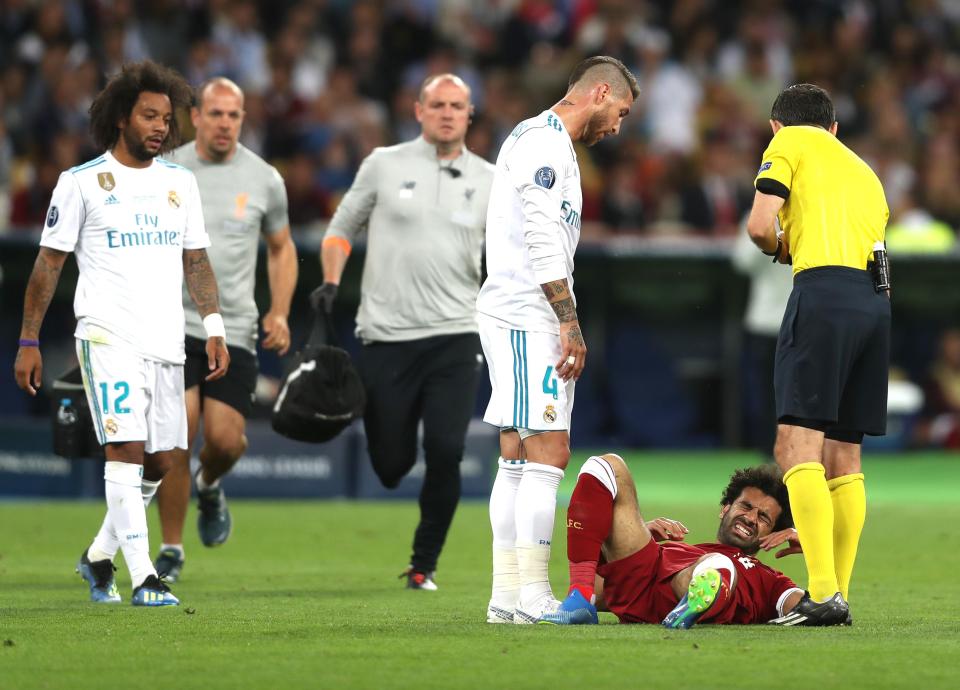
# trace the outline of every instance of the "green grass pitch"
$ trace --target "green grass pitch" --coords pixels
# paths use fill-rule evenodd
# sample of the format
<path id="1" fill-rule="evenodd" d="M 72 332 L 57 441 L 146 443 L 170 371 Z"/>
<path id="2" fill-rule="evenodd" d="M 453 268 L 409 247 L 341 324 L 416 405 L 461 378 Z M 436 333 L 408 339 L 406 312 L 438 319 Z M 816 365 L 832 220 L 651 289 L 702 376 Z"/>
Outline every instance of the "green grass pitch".
<path id="1" fill-rule="evenodd" d="M 177 609 L 132 609 L 128 575 L 122 562 L 117 575 L 124 605 L 99 607 L 88 602 L 85 584 L 73 572 L 74 563 L 99 524 L 104 506 L 87 502 L 0 502 L 0 690 L 39 688 L 406 688 L 814 688 L 960 688 L 960 459 L 955 455 L 876 456 L 867 462 L 868 518 L 851 596 L 856 623 L 851 629 L 783 629 L 760 626 L 703 626 L 679 633 L 656 626 L 618 626 L 608 613 L 599 627 L 494 626 L 483 623 L 489 591 L 490 540 L 485 502 L 464 502 L 459 509 L 438 574 L 439 593 L 405 591 L 396 576 L 405 567 L 418 510 L 413 502 L 232 502 L 236 530 L 227 545 L 213 550 L 200 546 L 189 514 L 184 579 L 173 589 L 183 602 Z M 644 514 L 682 519 L 697 542 L 714 538 L 720 491 L 731 469 L 757 461 L 747 454 L 630 454 Z M 564 522 L 559 512 L 551 574 L 557 595 L 566 589 Z M 804 583 L 803 564 L 799 556 L 775 562 L 771 553 L 763 558 Z M 153 550 L 160 540 L 155 509 L 150 509 Z M 576 474 L 571 469 L 560 493 L 568 497 Z"/>

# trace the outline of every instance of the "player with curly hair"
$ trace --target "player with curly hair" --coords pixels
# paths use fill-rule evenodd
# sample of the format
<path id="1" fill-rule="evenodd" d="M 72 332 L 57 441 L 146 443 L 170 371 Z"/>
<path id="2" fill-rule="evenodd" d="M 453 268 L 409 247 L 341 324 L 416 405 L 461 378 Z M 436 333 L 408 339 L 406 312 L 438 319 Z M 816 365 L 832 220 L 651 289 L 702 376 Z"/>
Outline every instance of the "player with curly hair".
<path id="1" fill-rule="evenodd" d="M 789 543 L 776 557 L 799 552 L 787 491 L 775 466 L 763 466 L 735 471 L 721 496 L 720 522 L 715 543 L 683 544 L 688 530 L 681 522 L 666 518 L 645 521 L 640 513 L 634 481 L 624 461 L 614 453 L 589 458 L 581 468 L 568 510 L 567 533 L 571 587 L 558 612 L 544 616 L 540 622 L 559 624 L 597 624 L 597 609 L 608 610 L 616 614 L 621 623 L 661 623 L 668 628 L 688 628 L 697 622 L 744 624 L 763 623 L 789 614 L 805 595 L 789 578 L 753 557 L 762 548 L 769 550 L 785 542 Z"/>

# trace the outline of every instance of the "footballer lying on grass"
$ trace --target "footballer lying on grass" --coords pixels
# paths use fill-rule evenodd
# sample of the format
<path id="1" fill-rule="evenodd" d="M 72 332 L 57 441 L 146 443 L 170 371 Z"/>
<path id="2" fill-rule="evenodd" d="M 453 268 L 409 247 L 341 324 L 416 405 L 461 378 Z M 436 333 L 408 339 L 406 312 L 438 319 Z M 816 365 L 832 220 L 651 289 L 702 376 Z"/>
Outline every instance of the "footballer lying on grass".
<path id="1" fill-rule="evenodd" d="M 588 459 L 581 468 L 568 510 L 568 554 L 571 584 L 569 594 L 556 613 L 542 615 L 539 623 L 566 624 L 596 624 L 598 607 L 615 613 L 622 623 L 659 623 L 669 628 L 689 628 L 696 622 L 747 624 L 768 622 L 781 625 L 825 626 L 851 624 L 847 611 L 835 606 L 833 600 L 816 603 L 788 577 L 753 558 L 760 548 L 769 550 L 788 541 L 788 547 L 777 553 L 777 557 L 801 551 L 792 522 L 787 491 L 776 468 L 766 466 L 735 471 L 722 496 L 717 542 L 693 545 L 681 543 L 687 530 L 680 522 L 662 518 L 645 523 L 640 513 L 634 482 L 624 461 L 614 453 Z"/>

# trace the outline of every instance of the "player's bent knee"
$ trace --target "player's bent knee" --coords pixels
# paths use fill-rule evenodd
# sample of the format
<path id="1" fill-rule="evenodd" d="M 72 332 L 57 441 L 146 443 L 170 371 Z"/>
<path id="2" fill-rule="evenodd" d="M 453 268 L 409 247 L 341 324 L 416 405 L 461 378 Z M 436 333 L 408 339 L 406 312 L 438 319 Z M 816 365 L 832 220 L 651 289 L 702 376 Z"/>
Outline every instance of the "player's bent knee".
<path id="1" fill-rule="evenodd" d="M 618 492 L 615 470 L 608 456 L 591 456 L 582 465 L 578 476 L 586 474 L 595 477 L 610 492 L 614 499 L 616 499 Z"/>
<path id="2" fill-rule="evenodd" d="M 728 572 L 730 586 L 731 592 L 736 586 L 736 569 L 731 559 L 727 556 L 721 553 L 711 552 L 701 557 L 696 564 L 693 571 L 693 577 L 708 569 L 713 569 Z"/>

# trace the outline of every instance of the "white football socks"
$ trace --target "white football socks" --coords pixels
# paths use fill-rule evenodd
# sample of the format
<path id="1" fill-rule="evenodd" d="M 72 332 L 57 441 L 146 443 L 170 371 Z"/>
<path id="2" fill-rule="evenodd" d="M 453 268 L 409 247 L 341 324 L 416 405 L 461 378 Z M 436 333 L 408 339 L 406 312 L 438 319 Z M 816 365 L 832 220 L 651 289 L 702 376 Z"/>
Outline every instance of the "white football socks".
<path id="1" fill-rule="evenodd" d="M 517 491 L 515 504 L 517 557 L 520 580 L 520 607 L 526 610 L 541 608 L 545 601 L 554 599 L 549 580 L 548 571 L 555 518 L 557 489 L 564 475 L 563 470 L 549 465 L 527 461 Z"/>
<path id="2" fill-rule="evenodd" d="M 520 582 L 516 551 L 516 525 L 515 510 L 517 490 L 521 480 L 525 460 L 506 460 L 501 457 L 498 463 L 499 467 L 490 497 L 489 514 L 493 537 L 493 568 L 491 605 L 512 611 L 516 606 L 519 596 Z"/>
<path id="3" fill-rule="evenodd" d="M 120 548 L 120 543 L 110 520 L 110 514 L 108 509 L 99 531 L 88 550 L 88 559 L 93 562 L 105 559 L 113 560 Z M 153 481 L 141 479 L 141 492 L 144 508 L 148 508 L 160 485 L 162 480 Z"/>
<path id="4" fill-rule="evenodd" d="M 157 574 L 150 559 L 146 512 L 141 491 L 142 466 L 130 463 L 109 461 L 105 465 L 105 488 L 108 511 L 107 519 L 111 524 L 118 539 L 131 576 L 131 581 L 135 589 L 148 577 Z"/>

